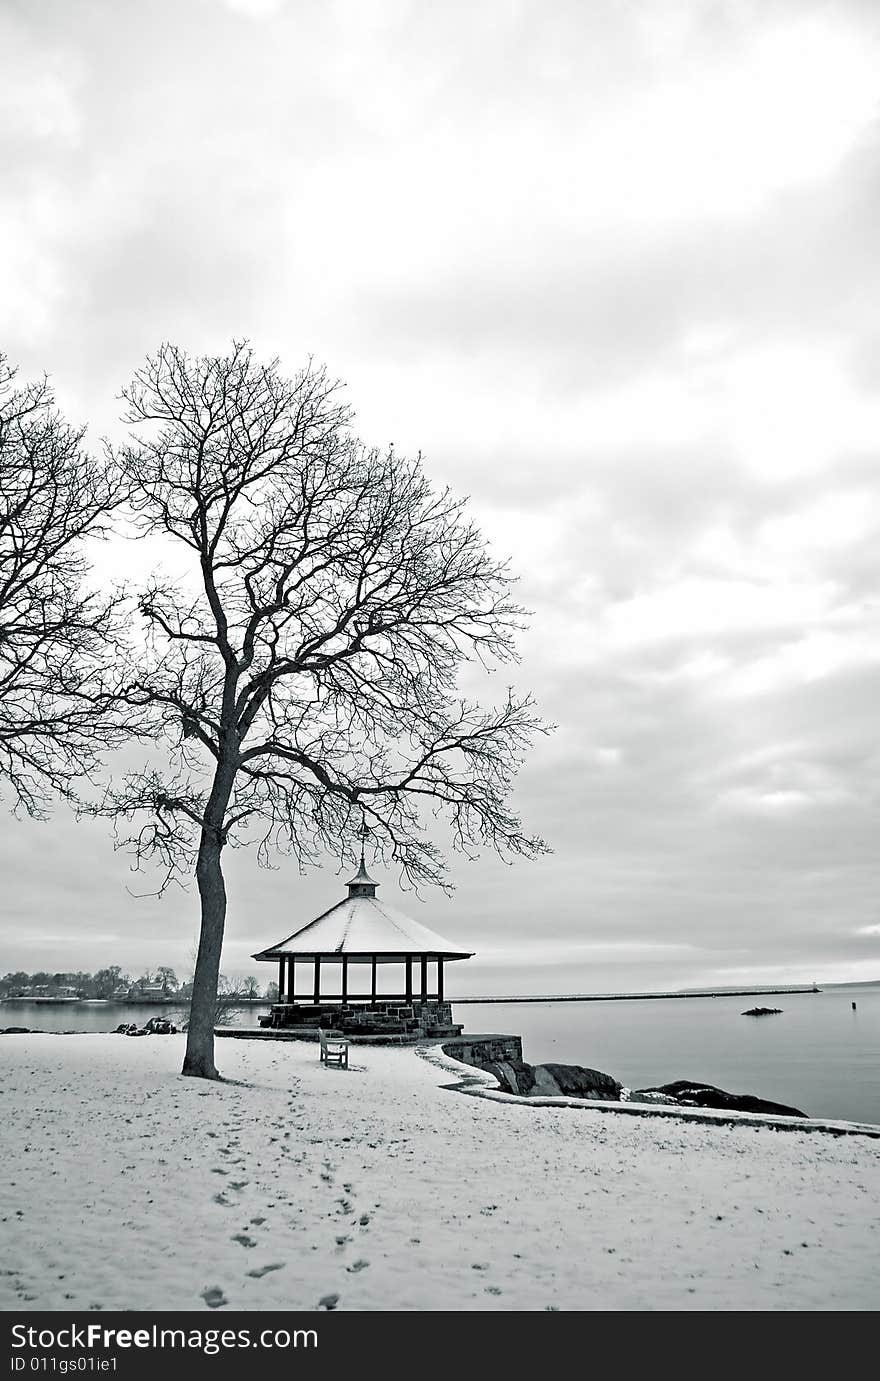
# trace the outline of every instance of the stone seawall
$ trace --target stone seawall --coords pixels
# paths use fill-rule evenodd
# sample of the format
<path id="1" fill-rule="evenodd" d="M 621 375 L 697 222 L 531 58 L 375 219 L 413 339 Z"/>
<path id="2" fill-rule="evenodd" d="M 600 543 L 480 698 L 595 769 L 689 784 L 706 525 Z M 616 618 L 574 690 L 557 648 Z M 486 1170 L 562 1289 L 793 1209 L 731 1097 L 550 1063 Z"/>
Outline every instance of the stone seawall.
<path id="1" fill-rule="evenodd" d="M 487 1035 L 463 1035 L 445 1042 L 441 1047 L 444 1053 L 452 1058 L 481 1069 L 496 1065 L 505 1064 L 521 1065 L 523 1061 L 522 1050 L 522 1038 L 514 1035 L 487 1034 Z"/>

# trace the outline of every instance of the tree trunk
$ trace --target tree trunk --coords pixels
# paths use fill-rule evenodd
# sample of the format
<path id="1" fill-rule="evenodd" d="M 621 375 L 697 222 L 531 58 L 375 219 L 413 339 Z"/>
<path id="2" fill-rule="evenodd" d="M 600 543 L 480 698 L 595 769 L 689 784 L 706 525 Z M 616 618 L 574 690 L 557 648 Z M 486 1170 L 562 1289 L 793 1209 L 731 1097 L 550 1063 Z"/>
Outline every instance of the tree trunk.
<path id="1" fill-rule="evenodd" d="M 201 903 L 201 921 L 198 951 L 194 974 L 186 1052 L 182 1073 L 189 1076 L 216 1079 L 220 1077 L 214 1062 L 214 1030 L 220 963 L 226 915 L 227 899 L 221 863 L 221 847 L 215 832 L 205 829 L 202 834 L 196 871 Z"/>

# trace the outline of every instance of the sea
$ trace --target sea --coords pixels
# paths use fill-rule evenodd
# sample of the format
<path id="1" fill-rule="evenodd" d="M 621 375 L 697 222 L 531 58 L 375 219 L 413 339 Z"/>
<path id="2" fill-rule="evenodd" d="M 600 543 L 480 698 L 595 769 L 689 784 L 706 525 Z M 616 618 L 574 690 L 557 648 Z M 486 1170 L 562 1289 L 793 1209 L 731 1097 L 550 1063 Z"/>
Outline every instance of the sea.
<path id="1" fill-rule="evenodd" d="M 523 1039 L 524 1058 L 531 1063 L 580 1064 L 609 1073 L 630 1089 L 653 1086 L 684 1078 L 706 1082 L 731 1092 L 748 1093 L 797 1108 L 810 1116 L 880 1123 L 880 983 L 823 988 L 820 992 L 651 999 L 512 1001 L 454 1004 L 454 1019 L 463 1023 L 467 1033 L 519 1034 Z M 176 1007 L 77 1002 L 54 1004 L 9 1000 L 0 1003 L 0 1027 L 21 1026 L 36 1030 L 92 1032 L 113 1030 L 121 1022 L 143 1023 L 155 1014 L 183 1021 L 186 1012 Z M 235 1024 L 255 1026 L 267 1006 L 251 1005 L 234 1015 Z M 752 1006 L 781 1007 L 781 1014 L 756 1018 L 742 1015 Z"/>

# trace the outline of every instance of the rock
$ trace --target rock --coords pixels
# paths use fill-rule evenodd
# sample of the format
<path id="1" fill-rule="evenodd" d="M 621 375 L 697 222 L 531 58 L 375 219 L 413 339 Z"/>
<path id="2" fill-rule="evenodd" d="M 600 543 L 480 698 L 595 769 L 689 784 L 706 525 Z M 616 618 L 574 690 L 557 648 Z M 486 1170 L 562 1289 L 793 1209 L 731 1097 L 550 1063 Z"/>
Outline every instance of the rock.
<path id="1" fill-rule="evenodd" d="M 755 1007 L 742 1013 L 742 1015 L 756 1017 L 778 1014 L 782 1014 L 783 1009 L 774 1009 L 763 1007 Z"/>
<path id="2" fill-rule="evenodd" d="M 28 1034 L 32 1033 L 30 1028 L 17 1027 L 14 1026 L 0 1029 L 0 1034 Z"/>
<path id="3" fill-rule="evenodd" d="M 115 1028 L 115 1034 L 123 1034 L 131 1036 L 143 1036 L 157 1034 L 177 1034 L 180 1028 L 176 1027 L 168 1018 L 156 1016 L 150 1019 L 143 1028 L 138 1028 L 137 1023 L 122 1023 Z"/>
<path id="4" fill-rule="evenodd" d="M 534 1082 L 532 1095 L 556 1093 L 564 1096 L 595 1100 L 619 1101 L 622 1085 L 610 1075 L 585 1067 L 552 1063 L 534 1066 Z"/>
<path id="5" fill-rule="evenodd" d="M 678 1080 L 663 1086 L 634 1093 L 633 1098 L 644 1102 L 642 1095 L 657 1093 L 669 1096 L 679 1106 L 699 1107 L 805 1118 L 809 1115 L 793 1107 L 761 1099 L 751 1095 L 733 1094 L 710 1085 L 688 1080 Z"/>
<path id="6" fill-rule="evenodd" d="M 488 1063 L 484 1068 L 495 1076 L 501 1088 L 506 1092 L 519 1095 L 527 1095 L 533 1087 L 534 1081 L 532 1066 L 524 1064 L 515 1064 L 511 1062 Z"/>
<path id="7" fill-rule="evenodd" d="M 629 1101 L 637 1103 L 660 1105 L 681 1106 L 680 1100 L 672 1096 L 653 1090 L 637 1090 L 632 1092 Z"/>
<path id="8" fill-rule="evenodd" d="M 609 1075 L 585 1067 L 555 1064 L 533 1066 L 523 1062 L 511 1062 L 492 1063 L 484 1067 L 496 1077 L 503 1091 L 523 1096 L 560 1096 L 617 1101 L 621 1092 L 621 1085 Z"/>
<path id="9" fill-rule="evenodd" d="M 146 1024 L 144 1029 L 147 1034 L 177 1034 L 177 1029 L 168 1018 L 160 1017 L 152 1017 Z"/>

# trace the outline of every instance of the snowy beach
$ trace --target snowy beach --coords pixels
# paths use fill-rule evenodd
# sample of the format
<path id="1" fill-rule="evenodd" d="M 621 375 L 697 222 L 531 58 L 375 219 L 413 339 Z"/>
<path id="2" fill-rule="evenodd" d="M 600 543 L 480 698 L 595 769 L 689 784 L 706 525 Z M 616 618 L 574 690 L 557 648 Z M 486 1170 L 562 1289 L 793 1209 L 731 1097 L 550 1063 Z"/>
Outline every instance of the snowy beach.
<path id="1" fill-rule="evenodd" d="M 338 1308 L 344 1310 L 864 1310 L 877 1308 L 880 1267 L 880 1144 L 875 1140 L 741 1126 L 717 1126 L 489 1101 L 452 1090 L 457 1074 L 404 1048 L 355 1047 L 349 1071 L 322 1067 L 313 1043 L 218 1042 L 220 1068 L 233 1083 L 211 1084 L 178 1076 L 184 1038 L 32 1035 L 5 1037 L 0 1048 L 2 1133 L 0 1306 L 5 1310 L 253 1310 Z"/>

